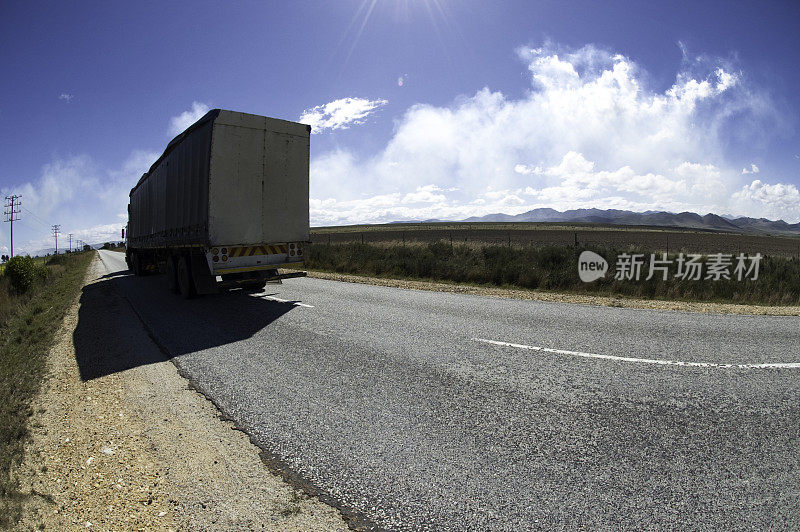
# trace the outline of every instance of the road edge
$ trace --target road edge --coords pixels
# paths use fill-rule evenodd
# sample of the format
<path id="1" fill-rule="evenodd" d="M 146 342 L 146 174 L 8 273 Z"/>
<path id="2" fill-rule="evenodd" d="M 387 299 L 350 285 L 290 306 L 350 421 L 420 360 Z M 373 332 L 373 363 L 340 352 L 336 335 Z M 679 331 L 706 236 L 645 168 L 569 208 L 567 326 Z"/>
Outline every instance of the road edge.
<path id="1" fill-rule="evenodd" d="M 219 414 L 220 418 L 231 423 L 233 429 L 240 431 L 249 439 L 250 443 L 259 449 L 259 455 L 263 464 L 267 469 L 281 477 L 287 484 L 311 497 L 317 498 L 323 503 L 337 510 L 342 516 L 350 529 L 359 532 L 382 532 L 386 530 L 375 523 L 363 513 L 353 509 L 336 499 L 328 495 L 319 487 L 310 480 L 292 469 L 286 461 L 272 451 L 261 444 L 236 420 L 228 415 L 214 399 L 182 366 L 177 358 L 170 353 L 164 342 L 159 339 L 128 297 L 114 286 L 114 290 L 129 305 L 149 337 L 158 348 L 176 368 L 179 375 L 184 378 L 192 389 L 201 395 L 215 407 Z"/>
<path id="2" fill-rule="evenodd" d="M 710 314 L 776 316 L 800 316 L 800 306 L 769 306 L 740 304 L 636 299 L 637 298 L 576 294 L 493 287 L 488 287 L 427 281 L 398 279 L 345 274 L 312 270 L 307 270 L 307 276 L 311 278 L 405 289 L 443 292 L 509 299 L 525 300 L 552 303 L 563 303 L 620 308 Z"/>

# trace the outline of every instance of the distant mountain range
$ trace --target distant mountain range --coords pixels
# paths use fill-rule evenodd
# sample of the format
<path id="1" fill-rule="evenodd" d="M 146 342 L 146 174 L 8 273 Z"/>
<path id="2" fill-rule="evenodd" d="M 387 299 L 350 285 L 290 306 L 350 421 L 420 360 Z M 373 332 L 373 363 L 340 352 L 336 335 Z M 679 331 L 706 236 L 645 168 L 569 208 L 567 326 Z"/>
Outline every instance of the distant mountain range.
<path id="1" fill-rule="evenodd" d="M 673 213 L 662 211 L 633 212 L 624 210 L 578 209 L 561 212 L 550 208 L 540 208 L 516 215 L 511 215 L 500 213 L 468 218 L 461 221 L 468 222 L 562 222 L 646 226 L 653 226 L 752 234 L 764 234 L 794 236 L 800 236 L 800 223 L 789 224 L 782 220 L 774 221 L 762 218 L 734 217 L 727 215 L 722 216 L 710 213 L 703 216 L 690 212 Z"/>

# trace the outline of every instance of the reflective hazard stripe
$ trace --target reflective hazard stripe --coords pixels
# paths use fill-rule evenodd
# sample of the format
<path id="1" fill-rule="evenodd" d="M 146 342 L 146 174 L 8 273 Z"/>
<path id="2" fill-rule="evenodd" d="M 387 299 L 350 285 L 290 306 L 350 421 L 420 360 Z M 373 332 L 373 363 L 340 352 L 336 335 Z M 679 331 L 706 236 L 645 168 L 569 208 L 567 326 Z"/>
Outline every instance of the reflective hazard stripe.
<path id="1" fill-rule="evenodd" d="M 233 257 L 241 257 L 259 255 L 282 254 L 288 254 L 288 246 L 284 244 L 272 245 L 250 246 L 237 247 L 229 248 L 228 256 Z"/>

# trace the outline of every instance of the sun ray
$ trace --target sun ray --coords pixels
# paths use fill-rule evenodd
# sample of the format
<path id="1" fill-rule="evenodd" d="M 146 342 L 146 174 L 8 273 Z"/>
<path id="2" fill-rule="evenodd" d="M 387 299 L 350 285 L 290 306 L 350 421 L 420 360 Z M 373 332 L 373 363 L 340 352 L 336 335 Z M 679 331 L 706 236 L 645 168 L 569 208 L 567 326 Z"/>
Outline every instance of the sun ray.
<path id="1" fill-rule="evenodd" d="M 452 46 L 447 46 L 447 41 L 454 39 L 460 43 L 457 47 L 463 50 L 469 49 L 469 44 L 457 26 L 454 21 L 444 0 L 397 0 L 394 4 L 395 18 L 398 22 L 411 23 L 414 10 L 426 14 L 442 54 L 453 75 L 463 76 L 464 72 L 454 72 L 459 69 L 451 51 Z M 346 45 L 348 50 L 339 66 L 336 80 L 337 84 L 341 79 L 376 9 L 383 9 L 387 4 L 381 1 L 380 6 L 378 0 L 361 0 L 357 5 L 355 12 L 334 51 L 331 56 L 331 63 Z"/>
<path id="2" fill-rule="evenodd" d="M 363 5 L 369 2 L 369 6 L 359 29 L 355 37 L 348 53 L 345 59 L 344 64 L 345 66 L 348 62 L 357 45 L 375 6 L 377 4 L 377 0 L 365 0 Z"/>

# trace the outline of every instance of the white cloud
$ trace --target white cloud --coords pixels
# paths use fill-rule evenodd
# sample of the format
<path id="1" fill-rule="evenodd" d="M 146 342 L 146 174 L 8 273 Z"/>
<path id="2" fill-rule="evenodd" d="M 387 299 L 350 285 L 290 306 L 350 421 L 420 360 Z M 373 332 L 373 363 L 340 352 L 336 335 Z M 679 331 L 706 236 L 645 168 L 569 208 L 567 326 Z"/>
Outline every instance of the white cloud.
<path id="1" fill-rule="evenodd" d="M 768 109 L 767 100 L 751 87 L 744 87 L 741 74 L 728 66 L 696 60 L 677 74 L 674 84 L 660 92 L 648 88 L 648 77 L 632 59 L 590 45 L 576 50 L 547 47 L 518 49 L 530 72 L 531 91 L 517 100 L 485 87 L 471 96 L 461 96 L 448 106 L 414 105 L 397 120 L 393 136 L 379 152 L 364 158 L 342 148 L 313 157 L 311 164 L 311 197 L 328 201 L 324 208 L 312 209 L 312 223 L 351 223 L 482 215 L 500 210 L 513 214 L 537 207 L 570 208 L 583 207 L 730 212 L 732 194 L 742 187 L 740 168 L 725 161 L 726 133 L 747 134 L 734 120 L 744 114 L 749 125 Z M 418 203 L 407 201 L 421 187 L 436 186 L 436 202 Z M 374 210 L 357 206 L 376 197 L 397 198 L 397 203 Z"/>
<path id="2" fill-rule="evenodd" d="M 492 198 L 484 196 L 476 199 L 469 204 L 461 204 L 448 201 L 443 194 L 421 194 L 415 197 L 415 193 L 405 194 L 396 193 L 376 195 L 352 200 L 339 200 L 332 198 L 324 200 L 310 199 L 310 211 L 313 225 L 344 225 L 354 223 L 354 220 L 369 220 L 376 223 L 386 223 L 394 221 L 417 219 L 459 219 L 471 216 L 501 212 L 525 212 L 519 207 L 525 203 L 517 194 L 522 192 L 505 190 L 491 194 Z"/>
<path id="3" fill-rule="evenodd" d="M 537 175 L 542 174 L 542 168 L 538 166 L 527 165 L 521 164 L 516 164 L 514 167 L 514 171 L 519 174 L 526 175 Z"/>
<path id="4" fill-rule="evenodd" d="M 388 102 L 384 99 L 370 100 L 362 98 L 343 98 L 305 110 L 299 118 L 299 122 L 312 125 L 312 133 L 320 133 L 328 130 L 347 129 L 352 125 L 362 124 L 369 115 Z"/>
<path id="5" fill-rule="evenodd" d="M 73 233 L 73 243 L 79 239 L 92 243 L 120 240 L 120 230 L 125 225 L 127 217 L 120 219 L 118 215 L 127 211 L 128 192 L 160 154 L 136 150 L 117 168 L 102 168 L 88 156 L 84 155 L 55 160 L 43 166 L 38 179 L 12 187 L 5 187 L 0 191 L 0 195 L 21 194 L 23 203 L 19 222 L 14 223 L 14 252 L 34 254 L 54 246 L 54 240 L 51 235 L 51 224 L 61 224 L 62 235 L 59 239 L 59 249 L 64 249 L 68 233 Z M 0 233 L 0 245 L 6 245 L 8 241 L 5 233 Z"/>
<path id="6" fill-rule="evenodd" d="M 719 169 L 713 165 L 684 162 L 662 173 L 639 173 L 629 166 L 624 166 L 610 170 L 595 170 L 595 164 L 585 159 L 581 153 L 567 152 L 559 163 L 542 171 L 541 175 L 557 179 L 549 185 L 539 188 L 527 186 L 524 191 L 525 195 L 534 197 L 540 204 L 559 209 L 600 206 L 638 210 L 683 210 L 708 211 L 714 209 L 714 205 L 696 201 L 714 193 L 722 184 Z"/>
<path id="7" fill-rule="evenodd" d="M 444 191 L 436 185 L 418 186 L 415 192 L 406 194 L 401 201 L 403 204 L 414 203 L 435 203 L 444 201 L 447 198 L 442 194 L 436 194 Z"/>
<path id="8" fill-rule="evenodd" d="M 66 93 L 62 93 L 59 95 L 59 99 L 67 102 L 67 103 L 71 102 L 71 100 L 75 97 L 71 94 Z"/>
<path id="9" fill-rule="evenodd" d="M 168 134 L 172 136 L 178 135 L 204 115 L 211 109 L 207 104 L 195 101 L 193 102 L 190 110 L 185 111 L 178 115 L 171 118 Z"/>
<path id="10" fill-rule="evenodd" d="M 749 174 L 756 174 L 760 171 L 757 165 L 753 164 L 752 163 L 750 169 L 744 168 L 741 173 L 744 175 Z"/>
<path id="11" fill-rule="evenodd" d="M 756 217 L 767 217 L 773 219 L 782 219 L 791 223 L 800 221 L 800 191 L 794 184 L 768 184 L 758 180 L 754 180 L 748 185 L 743 186 L 740 190 L 733 194 L 735 205 L 744 213 Z"/>

